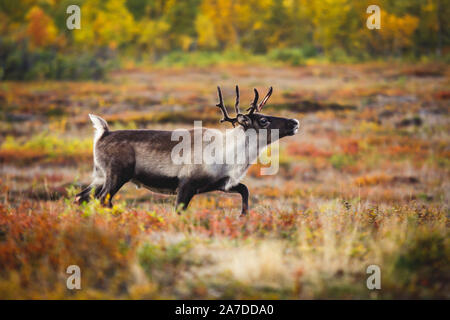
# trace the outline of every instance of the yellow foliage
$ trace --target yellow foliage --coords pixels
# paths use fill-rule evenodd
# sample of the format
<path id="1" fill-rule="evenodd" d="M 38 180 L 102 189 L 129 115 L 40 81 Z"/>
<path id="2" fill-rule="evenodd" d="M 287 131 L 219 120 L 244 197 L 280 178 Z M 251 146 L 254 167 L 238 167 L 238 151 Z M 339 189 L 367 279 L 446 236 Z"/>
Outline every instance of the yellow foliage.
<path id="1" fill-rule="evenodd" d="M 165 39 L 170 28 L 169 24 L 162 20 L 156 21 L 147 19 L 143 19 L 139 24 L 139 30 L 138 43 L 143 47 L 148 49 L 152 51 L 168 49 L 169 42 Z"/>
<path id="2" fill-rule="evenodd" d="M 180 36 L 180 41 L 181 47 L 183 51 L 188 51 L 191 46 L 193 42 L 193 38 L 188 36 L 182 35 L 184 36 Z"/>
<path id="3" fill-rule="evenodd" d="M 306 5 L 308 6 L 312 13 L 312 20 L 314 27 L 314 39 L 317 43 L 321 43 L 326 51 L 334 47 L 338 42 L 340 36 L 342 36 L 342 30 L 345 30 L 344 26 L 348 21 L 346 17 L 351 9 L 351 6 L 348 0 L 324 0 L 319 2 L 313 1 Z"/>
<path id="4" fill-rule="evenodd" d="M 412 40 L 412 36 L 418 26 L 419 20 L 418 18 L 407 14 L 402 17 L 397 16 L 381 10 L 382 23 L 381 21 L 381 36 L 385 41 L 394 51 L 400 49 L 407 48 L 413 44 Z"/>
<path id="5" fill-rule="evenodd" d="M 264 20 L 262 16 L 266 15 L 270 8 L 272 1 L 270 0 L 259 0 L 237 1 L 232 2 L 224 0 L 212 1 L 204 0 L 201 6 L 201 11 L 206 18 L 210 21 L 218 41 L 225 43 L 227 47 L 231 47 L 235 46 L 243 34 L 248 33 L 261 27 L 261 21 Z M 257 12 L 261 18 L 258 19 L 254 19 Z"/>
<path id="6" fill-rule="evenodd" d="M 75 40 L 81 44 L 88 45 L 106 45 L 113 49 L 121 44 L 131 40 L 138 31 L 133 17 L 127 9 L 124 0 L 109 0 L 105 2 L 95 1 L 85 2 L 81 9 L 83 25 L 81 29 L 74 33 Z"/>
<path id="7" fill-rule="evenodd" d="M 217 40 L 213 24 L 209 17 L 203 14 L 199 14 L 196 19 L 195 24 L 196 30 L 198 34 L 198 43 L 199 47 L 209 49 L 215 48 L 217 45 Z"/>

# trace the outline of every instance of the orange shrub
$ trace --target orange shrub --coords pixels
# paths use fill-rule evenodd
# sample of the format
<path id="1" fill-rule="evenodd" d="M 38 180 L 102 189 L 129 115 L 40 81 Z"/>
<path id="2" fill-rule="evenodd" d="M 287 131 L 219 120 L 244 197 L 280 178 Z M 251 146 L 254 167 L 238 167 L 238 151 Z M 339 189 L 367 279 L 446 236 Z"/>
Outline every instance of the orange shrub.
<path id="1" fill-rule="evenodd" d="M 365 186 L 376 185 L 386 183 L 390 181 L 392 177 L 390 177 L 385 174 L 381 173 L 382 174 L 376 174 L 361 176 L 354 179 L 354 183 L 359 186 Z"/>
<path id="2" fill-rule="evenodd" d="M 354 155 L 358 154 L 359 150 L 359 143 L 357 140 L 353 139 L 341 139 L 338 143 L 343 153 L 350 155 Z"/>
<path id="3" fill-rule="evenodd" d="M 328 151 L 321 150 L 315 147 L 314 145 L 305 143 L 306 144 L 300 144 L 293 142 L 288 145 L 287 149 L 287 153 L 292 156 L 316 157 L 322 157 L 327 158 L 332 156 L 333 154 L 332 152 Z"/>

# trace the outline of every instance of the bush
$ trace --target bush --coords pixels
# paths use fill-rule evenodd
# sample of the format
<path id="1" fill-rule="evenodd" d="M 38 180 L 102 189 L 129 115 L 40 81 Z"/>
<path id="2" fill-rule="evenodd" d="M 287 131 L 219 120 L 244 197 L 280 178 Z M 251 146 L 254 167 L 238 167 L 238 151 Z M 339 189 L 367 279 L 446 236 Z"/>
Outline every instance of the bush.
<path id="1" fill-rule="evenodd" d="M 327 56 L 330 62 L 335 63 L 350 63 L 358 60 L 353 57 L 349 57 L 349 56 L 345 50 L 341 48 L 334 48 L 329 52 L 328 52 Z"/>
<path id="2" fill-rule="evenodd" d="M 356 162 L 354 157 L 350 155 L 344 154 L 335 154 L 330 158 L 330 162 L 335 169 L 339 170 L 344 169 L 355 164 Z"/>
<path id="3" fill-rule="evenodd" d="M 404 245 L 401 251 L 397 252 L 393 260 L 393 271 L 391 279 L 396 282 L 391 283 L 390 291 L 398 291 L 398 295 L 408 298 L 433 298 L 448 299 L 448 286 L 450 279 L 449 271 L 450 255 L 450 246 L 445 234 L 435 231 L 429 232 L 425 231 L 412 235 Z"/>
<path id="4" fill-rule="evenodd" d="M 161 67 L 206 67 L 223 64 L 224 63 L 228 64 L 239 63 L 247 63 L 260 62 L 266 58 L 264 57 L 251 54 L 243 50 L 235 49 L 230 49 L 223 52 L 203 51 L 188 52 L 176 51 L 171 52 L 163 56 L 156 64 Z"/>
<path id="5" fill-rule="evenodd" d="M 270 59 L 276 61 L 280 61 L 288 63 L 291 65 L 295 66 L 299 66 L 304 64 L 305 57 L 304 53 L 301 49 L 297 48 L 287 48 L 283 49 L 274 49 L 270 51 L 268 55 Z"/>
<path id="6" fill-rule="evenodd" d="M 31 50 L 25 42 L 14 43 L 0 40 L 0 80 L 25 80 L 46 79 L 63 80 L 102 79 L 112 63 L 113 60 L 108 57 L 103 56 L 100 52 L 95 53 L 67 54 L 59 52 L 55 49 L 43 49 Z"/>
<path id="7" fill-rule="evenodd" d="M 140 264 L 148 278 L 164 287 L 166 287 L 174 284 L 181 274 L 182 270 L 187 269 L 192 263 L 189 257 L 189 253 L 191 246 L 188 241 L 184 240 L 179 242 L 165 245 L 161 245 L 149 243 L 145 243 L 138 251 L 138 259 Z"/>
<path id="8" fill-rule="evenodd" d="M 414 279 L 420 281 L 421 285 L 425 285 L 429 286 L 433 284 L 445 283 L 448 280 L 449 274 L 445 271 L 450 262 L 450 249 L 444 237 L 437 233 L 431 233 L 429 234 L 421 234 L 412 239 L 412 241 L 406 245 L 404 252 L 398 256 L 395 266 L 399 277 L 403 277 L 407 279 Z M 415 275 L 415 278 L 404 274 L 411 273 Z"/>

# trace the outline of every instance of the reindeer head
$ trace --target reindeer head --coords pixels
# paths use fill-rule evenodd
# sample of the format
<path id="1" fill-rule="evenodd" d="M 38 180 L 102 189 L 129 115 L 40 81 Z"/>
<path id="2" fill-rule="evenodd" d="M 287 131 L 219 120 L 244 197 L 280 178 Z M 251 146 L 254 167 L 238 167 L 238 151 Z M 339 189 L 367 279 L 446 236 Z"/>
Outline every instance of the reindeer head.
<path id="1" fill-rule="evenodd" d="M 265 129 L 269 135 L 272 130 L 278 130 L 279 134 L 279 138 L 286 136 L 294 135 L 298 131 L 299 125 L 299 121 L 296 119 L 291 119 L 266 115 L 259 113 L 270 97 L 274 89 L 271 87 L 266 95 L 260 103 L 258 103 L 259 95 L 258 91 L 254 89 L 255 94 L 254 99 L 247 110 L 249 112 L 245 114 L 241 114 L 239 107 L 239 89 L 236 85 L 236 99 L 235 106 L 236 118 L 230 118 L 226 108 L 224 105 L 222 94 L 220 87 L 217 87 L 218 91 L 219 103 L 216 105 L 222 110 L 223 118 L 219 122 L 224 122 L 226 121 L 232 123 L 233 127 L 238 124 L 246 130 L 252 128 L 258 131 Z"/>

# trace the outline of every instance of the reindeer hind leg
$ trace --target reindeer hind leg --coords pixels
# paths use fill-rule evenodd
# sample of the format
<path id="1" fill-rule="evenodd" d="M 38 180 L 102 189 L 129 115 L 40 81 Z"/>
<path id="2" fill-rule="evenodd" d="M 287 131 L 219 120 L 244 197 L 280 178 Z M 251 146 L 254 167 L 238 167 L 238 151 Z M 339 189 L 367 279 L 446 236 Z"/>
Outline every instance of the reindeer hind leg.
<path id="1" fill-rule="evenodd" d="M 105 182 L 101 189 L 98 193 L 95 193 L 95 197 L 99 199 L 102 204 L 112 208 L 112 199 L 114 196 L 120 189 L 123 185 L 131 179 L 131 177 L 127 175 L 110 174 L 106 176 Z"/>
<path id="2" fill-rule="evenodd" d="M 75 196 L 75 198 L 74 202 L 78 204 L 80 204 L 83 202 L 89 202 L 92 189 L 95 189 L 95 193 L 94 196 L 96 196 L 100 192 L 103 187 L 104 181 L 104 179 L 100 178 L 94 178 L 94 179 L 91 184 Z"/>

